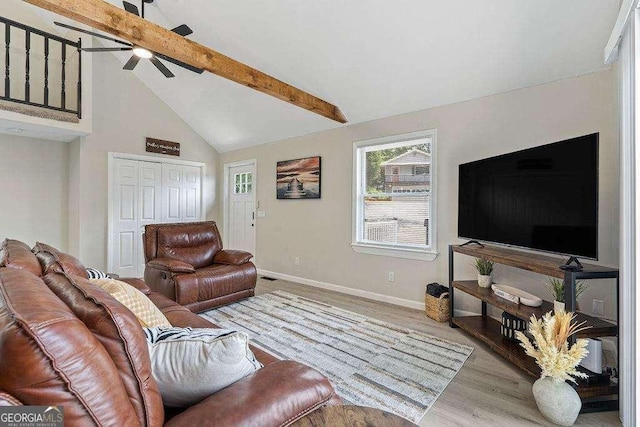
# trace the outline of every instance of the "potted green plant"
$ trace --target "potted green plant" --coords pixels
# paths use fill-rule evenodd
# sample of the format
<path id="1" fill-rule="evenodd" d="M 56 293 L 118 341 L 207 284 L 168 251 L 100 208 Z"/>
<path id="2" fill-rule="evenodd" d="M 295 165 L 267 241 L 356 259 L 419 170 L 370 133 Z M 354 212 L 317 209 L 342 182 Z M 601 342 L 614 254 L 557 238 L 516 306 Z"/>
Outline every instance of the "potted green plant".
<path id="1" fill-rule="evenodd" d="M 477 258 L 475 261 L 474 266 L 478 273 L 478 283 L 480 287 L 487 288 L 491 287 L 492 279 L 492 273 L 496 265 L 497 264 L 492 261 L 481 258 Z"/>
<path id="2" fill-rule="evenodd" d="M 554 299 L 554 311 L 565 310 L 564 289 L 564 281 L 558 278 L 548 277 L 545 284 L 550 293 Z M 582 281 L 577 281 L 576 283 L 575 294 L 576 300 L 582 295 L 587 288 L 587 285 Z"/>

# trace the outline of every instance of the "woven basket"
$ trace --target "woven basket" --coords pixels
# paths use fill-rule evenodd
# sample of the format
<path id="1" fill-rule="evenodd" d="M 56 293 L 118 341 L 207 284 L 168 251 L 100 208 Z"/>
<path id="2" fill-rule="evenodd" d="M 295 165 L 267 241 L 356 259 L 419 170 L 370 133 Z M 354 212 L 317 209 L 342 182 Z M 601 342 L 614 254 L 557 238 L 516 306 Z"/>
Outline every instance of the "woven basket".
<path id="1" fill-rule="evenodd" d="M 428 294 L 425 294 L 425 305 L 426 315 L 430 318 L 439 322 L 445 322 L 449 321 L 450 315 L 449 305 L 448 292 L 445 292 L 438 298 Z"/>

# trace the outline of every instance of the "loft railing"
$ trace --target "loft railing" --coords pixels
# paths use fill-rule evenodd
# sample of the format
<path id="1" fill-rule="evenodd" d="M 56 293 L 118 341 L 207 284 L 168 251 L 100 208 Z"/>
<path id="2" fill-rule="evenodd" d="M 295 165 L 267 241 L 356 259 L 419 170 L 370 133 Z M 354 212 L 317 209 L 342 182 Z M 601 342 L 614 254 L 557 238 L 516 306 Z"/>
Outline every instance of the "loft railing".
<path id="1" fill-rule="evenodd" d="M 4 24 L 4 31 L 0 35 L 4 35 L 5 53 L 5 64 L 4 93 L 0 96 L 2 100 L 74 114 L 80 119 L 82 114 L 82 84 L 81 39 L 75 42 L 0 16 L 0 24 Z M 77 64 L 77 77 L 75 94 L 70 98 L 70 89 L 67 81 L 70 70 L 68 58 L 74 52 L 78 52 L 74 60 Z"/>

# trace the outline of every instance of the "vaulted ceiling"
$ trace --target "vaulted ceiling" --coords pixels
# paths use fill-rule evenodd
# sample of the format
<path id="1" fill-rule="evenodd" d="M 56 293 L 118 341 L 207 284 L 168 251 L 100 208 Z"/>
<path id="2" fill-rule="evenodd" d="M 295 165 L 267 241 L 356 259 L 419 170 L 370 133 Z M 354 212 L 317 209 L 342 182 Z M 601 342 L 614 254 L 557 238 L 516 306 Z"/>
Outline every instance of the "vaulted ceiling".
<path id="1" fill-rule="evenodd" d="M 603 50 L 614 24 L 621 0 L 480 0 L 472 1 L 410 0 L 331 0 L 319 1 L 281 0 L 274 1 L 157 0 L 146 9 L 146 18 L 164 27 L 170 28 L 185 23 L 195 31 L 189 38 L 339 106 L 351 124 L 424 109 L 557 80 L 603 69 Z M 212 146 L 222 152 L 338 127 L 343 125 L 211 74 L 198 75 L 168 64 L 177 77 L 167 80 L 147 61 L 142 61 L 134 73 Z M 115 53 L 123 65 L 131 54 Z M 121 0 L 107 0 L 115 5 L 121 6 Z"/>

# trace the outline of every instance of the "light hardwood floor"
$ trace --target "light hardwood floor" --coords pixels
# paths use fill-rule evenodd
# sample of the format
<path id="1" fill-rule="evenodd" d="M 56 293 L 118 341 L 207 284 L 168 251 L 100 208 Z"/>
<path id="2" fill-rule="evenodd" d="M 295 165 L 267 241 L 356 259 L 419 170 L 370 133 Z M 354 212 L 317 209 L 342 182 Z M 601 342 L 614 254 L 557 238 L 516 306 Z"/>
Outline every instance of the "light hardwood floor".
<path id="1" fill-rule="evenodd" d="M 259 278 L 255 294 L 267 293 L 277 290 L 281 290 L 323 302 L 361 314 L 430 334 L 438 337 L 474 347 L 474 351 L 460 371 L 420 422 L 420 426 L 551 426 L 538 411 L 531 391 L 533 380 L 503 359 L 492 352 L 488 347 L 457 329 L 452 329 L 445 323 L 439 323 L 427 318 L 423 311 L 383 303 L 281 280 L 269 281 Z M 579 415 L 575 425 L 584 426 L 620 426 L 618 411 Z"/>

